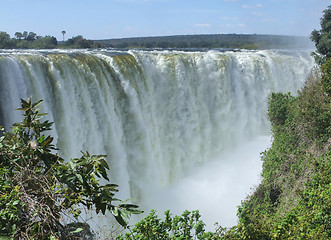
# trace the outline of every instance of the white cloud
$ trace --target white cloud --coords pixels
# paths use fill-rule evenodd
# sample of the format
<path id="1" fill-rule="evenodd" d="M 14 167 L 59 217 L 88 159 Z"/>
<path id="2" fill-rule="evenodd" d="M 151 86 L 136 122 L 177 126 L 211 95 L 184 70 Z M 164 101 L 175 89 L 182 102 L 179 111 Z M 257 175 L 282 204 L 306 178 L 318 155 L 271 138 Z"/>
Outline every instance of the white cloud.
<path id="1" fill-rule="evenodd" d="M 243 24 L 238 24 L 239 27 L 245 27 L 247 25 Z"/>
<path id="2" fill-rule="evenodd" d="M 279 20 L 280 19 L 272 18 L 264 18 L 266 19 L 262 19 L 262 21 L 263 23 L 268 22 L 278 22 Z"/>
<path id="3" fill-rule="evenodd" d="M 264 14 L 260 12 L 255 12 L 255 11 L 251 13 L 252 15 L 259 16 L 263 16 Z"/>
<path id="4" fill-rule="evenodd" d="M 164 2 L 168 0 L 116 0 L 117 2 L 130 3 L 136 3 L 138 4 L 152 2 Z"/>
<path id="5" fill-rule="evenodd" d="M 248 9 L 261 8 L 264 6 L 261 4 L 249 5 L 245 4 L 243 5 L 242 6 L 242 7 Z"/>
<path id="6" fill-rule="evenodd" d="M 204 23 L 202 24 L 195 24 L 192 26 L 197 27 L 209 27 L 212 25 L 208 23 Z"/>
<path id="7" fill-rule="evenodd" d="M 221 11 L 216 9 L 173 9 L 168 12 L 178 14 L 193 13 L 197 13 L 208 14 L 217 13 L 221 13 Z"/>
<path id="8" fill-rule="evenodd" d="M 234 21 L 240 19 L 237 17 L 222 17 L 221 20 L 230 20 Z"/>

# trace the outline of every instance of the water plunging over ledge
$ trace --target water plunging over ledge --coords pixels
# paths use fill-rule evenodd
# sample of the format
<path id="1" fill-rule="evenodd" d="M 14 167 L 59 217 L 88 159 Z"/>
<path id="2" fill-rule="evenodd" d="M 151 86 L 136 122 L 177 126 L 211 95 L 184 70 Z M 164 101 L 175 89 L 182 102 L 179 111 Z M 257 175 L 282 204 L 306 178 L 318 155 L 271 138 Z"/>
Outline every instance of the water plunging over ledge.
<path id="1" fill-rule="evenodd" d="M 20 120 L 20 113 L 13 110 L 19 107 L 20 99 L 32 96 L 34 100 L 44 99 L 43 111 L 49 113 L 48 118 L 55 123 L 51 133 L 57 140 L 57 145 L 63 158 L 79 157 L 81 150 L 88 151 L 92 154 L 107 154 L 110 167 L 111 180 L 120 186 L 119 198 L 130 198 L 145 210 L 156 208 L 160 210 L 172 209 L 178 214 L 185 209 L 191 210 L 200 209 L 203 218 L 210 222 L 218 221 L 222 225 L 228 226 L 236 224 L 236 207 L 258 182 L 261 166 L 259 154 L 270 142 L 269 124 L 267 118 L 267 99 L 270 93 L 276 91 L 295 93 L 300 89 L 314 64 L 309 51 L 278 51 L 274 50 L 256 51 L 189 51 L 95 50 L 91 51 L 81 50 L 5 50 L 0 52 L 0 123 L 8 129 L 11 124 Z"/>

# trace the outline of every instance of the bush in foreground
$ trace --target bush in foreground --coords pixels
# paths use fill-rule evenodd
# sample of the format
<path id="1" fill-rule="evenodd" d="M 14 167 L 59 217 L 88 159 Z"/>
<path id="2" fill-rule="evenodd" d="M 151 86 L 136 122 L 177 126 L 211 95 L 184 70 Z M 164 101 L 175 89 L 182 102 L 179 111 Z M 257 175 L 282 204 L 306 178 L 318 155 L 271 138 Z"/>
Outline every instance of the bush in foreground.
<path id="1" fill-rule="evenodd" d="M 217 229 L 214 233 L 205 231 L 205 225 L 200 218 L 201 216 L 198 210 L 190 212 L 191 211 L 184 211 L 181 216 L 172 216 L 169 210 L 165 212 L 164 219 L 160 219 L 156 214 L 155 210 L 152 210 L 149 215 L 135 225 L 130 232 L 123 235 L 117 236 L 117 240 L 128 240 L 135 239 L 144 240 L 171 239 L 175 240 L 180 239 L 186 240 L 195 239 L 203 239 L 207 240 L 216 239 L 220 239 L 220 237 L 224 235 L 224 229 L 218 226 Z"/>
<path id="2" fill-rule="evenodd" d="M 41 114 L 37 108 L 42 101 L 34 103 L 29 98 L 28 101 L 21 100 L 22 106 L 19 110 L 24 112 L 23 122 L 14 124 L 12 132 L 4 132 L 0 140 L 0 235 L 21 239 L 77 239 L 77 235 L 84 232 L 91 236 L 88 224 L 78 222 L 82 210 L 86 209 L 105 214 L 108 210 L 123 227 L 127 226 L 125 219 L 132 213 L 140 213 L 136 205 L 124 203 L 114 197 L 118 189 L 117 184 L 110 184 L 100 185 L 99 179 L 109 180 L 107 175 L 108 165 L 104 155 L 90 155 L 87 151 L 79 158 L 72 159 L 67 162 L 55 153 L 57 149 L 52 145 L 53 137 L 45 135 L 45 131 L 50 130 L 52 123 L 48 121 L 40 121 L 41 117 L 46 114 Z"/>

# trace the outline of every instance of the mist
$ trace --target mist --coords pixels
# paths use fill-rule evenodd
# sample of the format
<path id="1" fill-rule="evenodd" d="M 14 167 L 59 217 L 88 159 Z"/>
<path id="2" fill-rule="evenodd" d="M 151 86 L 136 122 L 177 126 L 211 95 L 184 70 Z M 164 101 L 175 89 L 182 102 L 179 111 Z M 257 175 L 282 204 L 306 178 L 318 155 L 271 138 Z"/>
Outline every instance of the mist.
<path id="1" fill-rule="evenodd" d="M 232 150 L 225 152 L 204 165 L 193 170 L 185 177 L 179 181 L 163 189 L 152 189 L 153 193 L 146 198 L 143 207 L 148 209 L 147 213 L 152 209 L 156 209 L 158 216 L 163 218 L 165 210 L 171 210 L 172 215 L 180 215 L 186 210 L 192 211 L 199 210 L 208 231 L 213 231 L 215 222 L 224 227 L 231 227 L 237 223 L 237 216 L 236 218 L 237 208 L 241 202 L 258 185 L 261 180 L 261 175 L 262 163 L 260 154 L 270 146 L 271 140 L 270 136 L 261 136 L 244 143 Z"/>

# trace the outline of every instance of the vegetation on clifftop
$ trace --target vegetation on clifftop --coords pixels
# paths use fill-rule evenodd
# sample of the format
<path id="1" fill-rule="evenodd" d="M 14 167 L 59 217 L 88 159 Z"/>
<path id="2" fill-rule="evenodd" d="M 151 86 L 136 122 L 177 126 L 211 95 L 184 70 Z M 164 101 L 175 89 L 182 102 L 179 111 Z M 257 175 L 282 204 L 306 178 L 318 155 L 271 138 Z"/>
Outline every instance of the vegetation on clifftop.
<path id="1" fill-rule="evenodd" d="M 66 48 L 96 48 L 100 47 L 100 45 L 91 40 L 86 40 L 83 36 L 79 35 L 71 38 L 65 41 L 59 43 L 55 37 L 51 36 L 40 36 L 33 32 L 29 32 L 25 31 L 23 33 L 19 32 L 15 32 L 15 38 L 11 38 L 9 34 L 5 32 L 0 31 L 0 49 L 43 49 Z M 65 35 L 65 30 L 61 32 Z"/>
<path id="2" fill-rule="evenodd" d="M 324 91 L 323 83 L 317 74 L 312 74 L 304 87 L 296 98 L 288 94 L 276 93 L 272 94 L 269 101 L 269 116 L 272 126 L 273 140 L 271 148 L 264 152 L 262 158 L 263 163 L 262 182 L 251 196 L 244 200 L 238 211 L 239 223 L 234 230 L 238 235 L 238 239 L 331 239 L 331 154 L 330 150 L 331 140 L 331 97 Z"/>
<path id="3" fill-rule="evenodd" d="M 173 36 L 151 37 L 121 38 L 123 39 L 94 40 L 94 41 L 85 39 L 82 35 L 75 36 L 65 41 L 64 40 L 65 31 L 62 31 L 63 37 L 63 41 L 58 42 L 56 38 L 52 36 L 39 37 L 36 33 L 24 31 L 23 33 L 17 32 L 15 34 L 15 38 L 11 38 L 9 34 L 0 31 L 0 49 L 35 49 L 74 48 L 113 48 L 126 49 L 130 48 L 153 49 L 157 48 L 164 49 L 174 48 L 179 49 L 246 49 L 250 50 L 257 49 L 309 49 L 313 47 L 308 37 L 292 36 L 265 35 L 249 34 L 220 34 L 198 35 L 181 35 Z"/>
<path id="4" fill-rule="evenodd" d="M 181 35 L 173 36 L 151 37 L 124 38 L 120 39 L 96 40 L 102 47 L 125 48 L 135 48 L 150 49 L 156 48 L 167 49 L 171 48 L 180 49 L 218 49 L 216 48 L 225 49 L 250 49 L 248 50 L 257 49 L 285 49 L 310 48 L 312 47 L 311 43 L 307 37 L 291 36 L 265 35 L 251 34 L 204 34 L 200 35 Z"/>
<path id="5" fill-rule="evenodd" d="M 230 232 L 233 239 L 331 239 L 331 233 L 331 121 L 331 94 L 330 89 L 331 69 L 330 48 L 326 49 L 319 44 L 330 41 L 331 27 L 331 5 L 324 12 L 321 22 L 320 38 L 316 38 L 316 29 L 312 34 L 312 39 L 316 41 L 317 50 L 314 54 L 317 62 L 324 65 L 312 72 L 298 96 L 294 97 L 289 94 L 274 93 L 270 96 L 268 114 L 272 128 L 273 140 L 271 148 L 264 152 L 262 157 L 263 165 L 262 175 L 263 180 L 253 194 L 243 201 L 238 211 L 239 223 Z"/>

